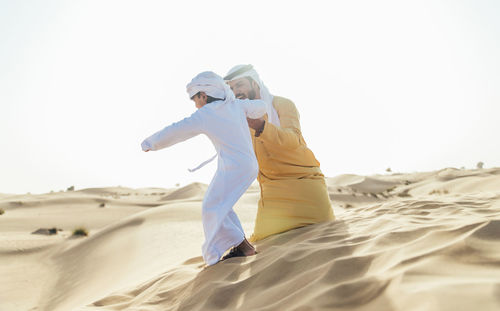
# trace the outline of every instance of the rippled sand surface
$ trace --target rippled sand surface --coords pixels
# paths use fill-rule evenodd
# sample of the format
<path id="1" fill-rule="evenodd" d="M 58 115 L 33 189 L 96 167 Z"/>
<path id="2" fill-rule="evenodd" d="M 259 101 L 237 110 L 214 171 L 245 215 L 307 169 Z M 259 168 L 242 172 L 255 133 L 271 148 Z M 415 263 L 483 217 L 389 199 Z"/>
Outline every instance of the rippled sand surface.
<path id="1" fill-rule="evenodd" d="M 200 218 L 201 200 L 207 185 L 194 184 L 178 189 L 145 189 L 105 188 L 39 195 L 0 195 L 0 207 L 6 211 L 0 218 L 0 310 L 302 310 L 500 310 L 500 169 L 460 170 L 450 168 L 434 172 L 369 176 L 341 175 L 327 180 L 330 196 L 337 220 L 296 229 L 265 239 L 257 244 L 259 254 L 248 258 L 234 258 L 206 268 L 200 258 L 200 247 L 203 240 Z M 259 193 L 258 187 L 252 187 L 237 204 L 236 209 L 249 236 L 252 230 Z M 71 238 L 71 230 L 81 225 L 89 230 L 89 237 Z M 57 235 L 30 234 L 36 229 L 54 227 L 62 229 Z"/>

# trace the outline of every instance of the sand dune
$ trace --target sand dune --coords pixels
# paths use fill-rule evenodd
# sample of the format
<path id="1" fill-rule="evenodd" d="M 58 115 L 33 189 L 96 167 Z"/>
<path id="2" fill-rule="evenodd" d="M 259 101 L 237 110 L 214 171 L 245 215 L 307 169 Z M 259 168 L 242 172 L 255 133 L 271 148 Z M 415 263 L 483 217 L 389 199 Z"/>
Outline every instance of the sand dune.
<path id="1" fill-rule="evenodd" d="M 252 257 L 231 259 L 206 268 L 200 258 L 200 247 L 203 240 L 199 206 L 207 185 L 194 184 L 178 189 L 152 189 L 105 188 L 39 195 L 0 195 L 0 207 L 6 211 L 0 218 L 0 310 L 280 310 L 500 310 L 500 169 L 462 170 L 449 168 L 434 172 L 367 176 L 343 175 L 327 179 L 328 188 L 338 220 L 297 229 L 265 239 L 257 244 L 259 254 Z M 246 233 L 251 234 L 258 197 L 258 186 L 253 186 L 236 205 Z M 56 227 L 64 230 L 54 236 L 32 235 L 33 231 L 43 227 Z M 72 238 L 70 230 L 83 225 L 91 232 L 87 238 Z"/>
<path id="2" fill-rule="evenodd" d="M 208 187 L 204 184 L 200 183 L 193 183 L 187 186 L 186 186 L 174 191 L 167 195 L 161 198 L 162 201 L 177 200 L 202 200 L 204 194 Z"/>

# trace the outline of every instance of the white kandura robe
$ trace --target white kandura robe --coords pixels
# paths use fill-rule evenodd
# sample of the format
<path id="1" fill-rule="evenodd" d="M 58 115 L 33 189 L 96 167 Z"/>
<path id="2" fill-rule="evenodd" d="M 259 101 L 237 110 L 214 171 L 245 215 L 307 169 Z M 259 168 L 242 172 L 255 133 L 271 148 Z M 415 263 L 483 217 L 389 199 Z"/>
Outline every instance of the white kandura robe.
<path id="1" fill-rule="evenodd" d="M 202 205 L 202 217 L 205 239 L 202 249 L 203 258 L 208 265 L 212 265 L 218 262 L 223 253 L 230 248 L 240 244 L 245 238 L 244 231 L 238 218 L 233 210 L 233 206 L 248 188 L 258 175 L 258 165 L 254 151 L 246 118 L 260 118 L 266 113 L 265 103 L 260 100 L 243 100 L 235 99 L 233 102 L 218 101 L 205 105 L 190 116 L 165 128 L 146 139 L 142 144 L 143 150 L 158 150 L 181 142 L 199 134 L 206 134 L 214 145 L 218 155 L 218 163 L 217 170 L 205 194 Z"/>

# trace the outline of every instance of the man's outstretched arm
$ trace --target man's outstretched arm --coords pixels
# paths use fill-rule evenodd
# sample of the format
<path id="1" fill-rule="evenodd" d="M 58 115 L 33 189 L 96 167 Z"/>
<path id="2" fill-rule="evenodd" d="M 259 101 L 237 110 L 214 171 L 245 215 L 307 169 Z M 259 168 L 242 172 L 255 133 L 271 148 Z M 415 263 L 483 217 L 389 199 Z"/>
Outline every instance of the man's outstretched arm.
<path id="1" fill-rule="evenodd" d="M 168 147 L 180 142 L 184 141 L 201 133 L 203 123 L 198 111 L 197 111 L 191 115 L 191 116 L 164 128 L 144 140 L 141 145 L 143 151 L 157 150 Z"/>

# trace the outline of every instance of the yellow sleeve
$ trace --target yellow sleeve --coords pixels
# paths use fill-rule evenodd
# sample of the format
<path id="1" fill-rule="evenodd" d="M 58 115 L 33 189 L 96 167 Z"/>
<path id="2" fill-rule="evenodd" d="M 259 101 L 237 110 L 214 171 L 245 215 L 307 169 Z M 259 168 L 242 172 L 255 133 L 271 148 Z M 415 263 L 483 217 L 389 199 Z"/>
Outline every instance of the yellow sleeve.
<path id="1" fill-rule="evenodd" d="M 258 138 L 269 144 L 278 145 L 284 148 L 293 149 L 299 147 L 301 144 L 301 134 L 299 118 L 299 114 L 293 102 L 286 99 L 285 101 L 281 102 L 277 108 L 277 112 L 280 120 L 280 126 L 277 126 L 268 122 L 265 123 L 264 130 Z"/>

